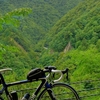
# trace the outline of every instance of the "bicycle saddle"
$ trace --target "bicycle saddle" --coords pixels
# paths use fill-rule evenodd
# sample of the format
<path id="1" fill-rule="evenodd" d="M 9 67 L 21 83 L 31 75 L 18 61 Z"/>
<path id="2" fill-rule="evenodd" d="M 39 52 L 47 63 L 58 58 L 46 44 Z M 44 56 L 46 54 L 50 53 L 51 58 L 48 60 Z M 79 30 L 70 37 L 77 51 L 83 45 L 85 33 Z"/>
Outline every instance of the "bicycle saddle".
<path id="1" fill-rule="evenodd" d="M 6 68 L 4 69 L 0 69 L 0 73 L 3 72 L 8 71 L 12 71 L 12 69 L 10 68 Z"/>
<path id="2" fill-rule="evenodd" d="M 38 68 L 36 68 L 32 70 L 28 73 L 27 78 L 29 80 L 37 79 L 45 77 L 45 74 L 42 69 Z"/>

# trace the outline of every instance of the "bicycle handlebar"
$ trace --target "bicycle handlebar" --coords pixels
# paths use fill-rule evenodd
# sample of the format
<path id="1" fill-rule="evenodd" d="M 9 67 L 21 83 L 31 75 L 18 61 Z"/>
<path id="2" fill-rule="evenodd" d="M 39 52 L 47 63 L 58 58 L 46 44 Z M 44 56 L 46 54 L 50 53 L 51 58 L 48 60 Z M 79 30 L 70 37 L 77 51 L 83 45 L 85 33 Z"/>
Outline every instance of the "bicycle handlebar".
<path id="1" fill-rule="evenodd" d="M 56 73 L 60 73 L 61 75 L 57 80 L 53 80 L 54 83 L 60 81 L 62 79 L 63 75 L 62 71 L 60 70 L 52 70 L 52 72 Z"/>
<path id="2" fill-rule="evenodd" d="M 53 81 L 53 82 L 57 82 L 60 81 L 65 73 L 67 74 L 67 78 L 68 76 L 68 70 L 70 69 L 66 68 L 65 70 L 55 70 L 57 69 L 53 66 L 48 66 L 50 67 L 45 67 L 44 73 L 45 71 L 45 73 L 48 72 L 50 73 L 45 77 L 48 78 L 49 78 L 51 72 L 52 73 L 60 73 L 60 77 L 58 79 L 54 80 Z"/>

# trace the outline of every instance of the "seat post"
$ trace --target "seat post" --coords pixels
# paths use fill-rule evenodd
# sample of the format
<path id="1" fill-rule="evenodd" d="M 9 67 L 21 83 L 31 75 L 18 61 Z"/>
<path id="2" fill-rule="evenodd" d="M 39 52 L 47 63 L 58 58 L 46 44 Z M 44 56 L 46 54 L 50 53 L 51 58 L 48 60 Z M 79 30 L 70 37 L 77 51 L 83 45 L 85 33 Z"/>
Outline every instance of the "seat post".
<path id="1" fill-rule="evenodd" d="M 1 80 L 0 78 L 0 83 L 3 84 L 4 87 L 6 85 L 2 74 L 0 72 L 0 76 Z"/>

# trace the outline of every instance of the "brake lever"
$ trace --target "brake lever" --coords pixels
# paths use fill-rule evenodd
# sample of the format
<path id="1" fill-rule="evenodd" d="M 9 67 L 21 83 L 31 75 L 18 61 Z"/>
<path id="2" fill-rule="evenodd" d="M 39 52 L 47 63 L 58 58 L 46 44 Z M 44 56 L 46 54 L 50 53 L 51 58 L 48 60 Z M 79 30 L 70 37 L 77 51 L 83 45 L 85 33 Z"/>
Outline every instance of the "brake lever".
<path id="1" fill-rule="evenodd" d="M 61 72 L 64 74 L 66 74 L 66 79 L 69 80 L 69 79 L 68 75 L 69 77 L 68 73 L 69 69 L 67 68 L 63 71 Z"/>

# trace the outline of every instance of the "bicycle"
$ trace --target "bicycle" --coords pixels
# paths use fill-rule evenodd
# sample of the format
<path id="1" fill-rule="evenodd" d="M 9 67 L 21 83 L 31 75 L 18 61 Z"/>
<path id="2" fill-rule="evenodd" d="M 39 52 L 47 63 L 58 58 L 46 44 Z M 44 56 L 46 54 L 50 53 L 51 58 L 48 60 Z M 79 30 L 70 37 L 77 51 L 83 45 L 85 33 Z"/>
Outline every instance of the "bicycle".
<path id="1" fill-rule="evenodd" d="M 68 69 L 62 70 L 56 70 L 55 67 L 51 66 L 47 67 L 46 66 L 44 70 L 43 70 L 39 68 L 36 68 L 32 70 L 28 73 L 27 78 L 26 80 L 16 81 L 17 82 L 6 83 L 2 74 L 2 72 L 9 71 L 13 70 L 11 68 L 3 69 L 0 70 L 0 85 L 1 83 L 3 87 L 2 88 L 0 91 L 0 100 L 5 100 L 1 97 L 3 93 L 5 90 L 5 92 L 7 99 L 8 100 L 18 100 L 18 96 L 16 91 L 12 92 L 10 92 L 8 91 L 8 87 L 12 86 L 17 85 L 28 83 L 36 81 L 41 81 L 40 85 L 39 85 L 31 97 L 29 94 L 27 94 L 21 99 L 24 100 L 80 100 L 80 99 L 77 93 L 74 88 L 73 88 L 67 84 L 63 83 L 59 83 L 59 82 L 62 78 L 65 73 L 68 73 Z M 58 79 L 51 81 L 53 82 L 48 82 L 48 78 L 50 77 L 51 73 L 60 73 L 60 77 Z M 47 73 L 49 74 L 46 74 Z"/>

